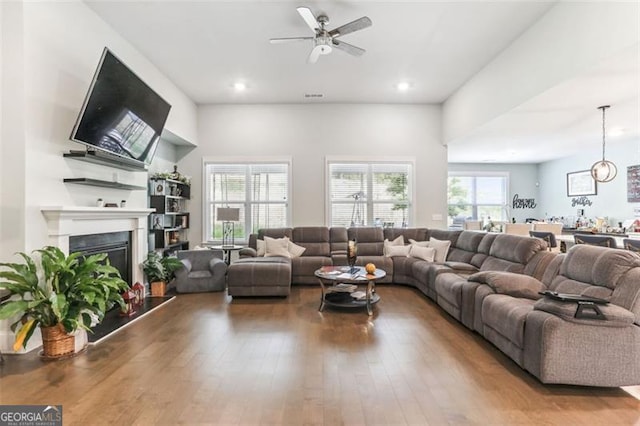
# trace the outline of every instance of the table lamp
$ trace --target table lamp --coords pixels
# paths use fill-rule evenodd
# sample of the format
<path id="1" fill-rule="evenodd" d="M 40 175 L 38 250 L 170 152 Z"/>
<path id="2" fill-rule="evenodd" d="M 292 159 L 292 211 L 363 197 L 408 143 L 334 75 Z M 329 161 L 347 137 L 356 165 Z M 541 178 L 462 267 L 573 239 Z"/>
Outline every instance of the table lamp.
<path id="1" fill-rule="evenodd" d="M 239 214 L 240 208 L 235 208 L 226 207 L 224 208 L 217 208 L 217 220 L 223 222 L 222 231 L 223 236 L 222 243 L 223 246 L 234 246 L 234 222 L 239 221 Z"/>

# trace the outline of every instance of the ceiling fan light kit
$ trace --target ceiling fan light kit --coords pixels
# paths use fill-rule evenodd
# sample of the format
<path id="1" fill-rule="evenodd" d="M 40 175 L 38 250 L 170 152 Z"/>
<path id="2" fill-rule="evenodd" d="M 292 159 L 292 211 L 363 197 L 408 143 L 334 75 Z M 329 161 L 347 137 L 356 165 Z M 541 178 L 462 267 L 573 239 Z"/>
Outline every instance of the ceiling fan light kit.
<path id="1" fill-rule="evenodd" d="M 301 37 L 273 38 L 269 40 L 273 44 L 311 40 L 313 40 L 314 46 L 308 57 L 307 62 L 311 63 L 315 63 L 321 55 L 326 55 L 331 53 L 334 47 L 354 56 L 360 56 L 366 51 L 359 47 L 349 44 L 337 39 L 337 38 L 350 33 L 364 29 L 372 25 L 372 21 L 367 17 L 362 17 L 332 30 L 326 30 L 325 25 L 329 23 L 329 18 L 325 15 L 319 15 L 317 18 L 310 9 L 306 7 L 298 7 L 297 11 L 311 30 L 315 33 L 314 37 Z"/>
<path id="2" fill-rule="evenodd" d="M 612 181 L 617 176 L 617 168 L 614 163 L 605 159 L 605 144 L 606 142 L 605 137 L 606 133 L 605 128 L 605 112 L 607 108 L 610 108 L 610 105 L 605 105 L 597 108 L 602 110 L 602 160 L 593 164 L 591 168 L 591 174 L 594 180 L 598 182 L 604 183 Z"/>

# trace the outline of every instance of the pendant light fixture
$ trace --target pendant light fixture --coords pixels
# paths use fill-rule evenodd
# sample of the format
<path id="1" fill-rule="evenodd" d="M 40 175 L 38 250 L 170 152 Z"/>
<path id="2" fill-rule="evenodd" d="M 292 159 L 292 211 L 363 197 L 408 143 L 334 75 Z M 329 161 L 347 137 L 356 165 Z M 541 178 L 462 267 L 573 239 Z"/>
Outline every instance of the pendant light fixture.
<path id="1" fill-rule="evenodd" d="M 605 110 L 611 106 L 605 105 L 597 108 L 602 110 L 602 160 L 593 164 L 591 168 L 591 175 L 595 181 L 604 183 L 612 181 L 617 176 L 617 168 L 614 163 L 605 159 Z"/>

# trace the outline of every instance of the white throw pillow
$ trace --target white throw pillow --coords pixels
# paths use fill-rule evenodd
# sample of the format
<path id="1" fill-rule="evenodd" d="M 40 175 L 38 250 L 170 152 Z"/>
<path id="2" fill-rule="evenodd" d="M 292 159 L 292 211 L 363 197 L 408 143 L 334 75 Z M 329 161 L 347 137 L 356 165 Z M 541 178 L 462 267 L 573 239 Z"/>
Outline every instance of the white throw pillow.
<path id="1" fill-rule="evenodd" d="M 434 261 L 438 263 L 444 263 L 449 250 L 451 244 L 451 240 L 439 240 L 434 238 L 430 238 L 429 243 L 429 247 L 435 248 L 435 257 Z"/>
<path id="2" fill-rule="evenodd" d="M 265 245 L 265 257 L 281 257 L 290 258 L 288 247 L 289 240 L 287 237 L 275 239 L 268 237 L 264 237 Z"/>
<path id="3" fill-rule="evenodd" d="M 384 240 L 383 254 L 388 257 L 388 248 L 394 246 L 404 246 L 404 237 L 401 235 L 392 241 L 390 241 L 387 239 Z"/>
<path id="4" fill-rule="evenodd" d="M 403 246 L 397 245 L 389 245 L 386 252 L 385 256 L 387 257 L 400 256 L 405 257 L 409 256 L 409 251 L 410 253 L 411 246 L 407 245 L 408 246 L 402 245 Z"/>
<path id="5" fill-rule="evenodd" d="M 262 257 L 265 255 L 266 248 L 265 245 L 265 241 L 263 240 L 257 239 L 256 242 L 256 246 L 257 256 Z"/>
<path id="6" fill-rule="evenodd" d="M 436 250 L 431 247 L 425 247 L 420 245 L 412 244 L 409 256 L 416 258 L 424 260 L 428 262 L 433 262 L 435 256 Z"/>
<path id="7" fill-rule="evenodd" d="M 290 255 L 291 258 L 295 258 L 299 257 L 305 252 L 306 248 L 298 245 L 294 243 L 289 240 L 288 243 L 288 251 Z"/>
<path id="8" fill-rule="evenodd" d="M 411 239 L 409 239 L 409 242 L 411 245 L 423 247 L 429 247 L 429 241 L 418 241 Z"/>

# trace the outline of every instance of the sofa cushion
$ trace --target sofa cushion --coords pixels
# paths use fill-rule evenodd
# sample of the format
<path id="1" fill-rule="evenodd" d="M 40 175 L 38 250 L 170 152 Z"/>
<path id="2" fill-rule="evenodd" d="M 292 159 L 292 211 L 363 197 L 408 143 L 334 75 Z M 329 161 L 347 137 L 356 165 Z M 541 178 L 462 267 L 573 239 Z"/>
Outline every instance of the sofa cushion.
<path id="1" fill-rule="evenodd" d="M 409 241 L 410 245 L 414 246 L 429 247 L 429 241 L 419 241 L 412 239 L 407 240 Z"/>
<path id="2" fill-rule="evenodd" d="M 405 242 L 404 241 L 404 237 L 401 235 L 391 241 L 387 239 L 384 240 L 383 251 L 384 256 L 389 256 L 389 252 L 391 247 L 396 246 L 404 246 Z"/>
<path id="3" fill-rule="evenodd" d="M 496 294 L 485 297 L 482 304 L 482 321 L 485 327 L 489 327 L 497 332 L 519 348 L 524 348 L 524 333 L 526 317 L 533 309 L 535 301 L 523 298 L 516 298 L 506 295 Z"/>
<path id="4" fill-rule="evenodd" d="M 378 227 L 352 227 L 347 230 L 349 240 L 355 240 L 357 243 L 358 256 L 383 256 L 383 229 Z"/>
<path id="5" fill-rule="evenodd" d="M 411 246 L 399 245 L 393 246 L 395 245 L 389 245 L 391 246 L 387 246 L 385 256 L 388 257 L 403 256 L 405 257 L 409 255 L 411 248 Z"/>
<path id="6" fill-rule="evenodd" d="M 288 249 L 289 238 L 282 238 L 276 239 L 269 237 L 264 237 L 265 245 L 265 257 L 282 257 L 289 258 L 290 256 Z"/>
<path id="7" fill-rule="evenodd" d="M 295 258 L 299 257 L 303 255 L 307 249 L 304 247 L 298 245 L 290 241 L 288 241 L 287 249 L 291 258 Z"/>
<path id="8" fill-rule="evenodd" d="M 417 245 L 412 245 L 407 247 L 410 247 L 409 256 L 412 257 L 424 260 L 428 262 L 433 262 L 435 257 L 435 249 L 431 247 L 424 247 Z"/>
<path id="9" fill-rule="evenodd" d="M 482 271 L 474 274 L 468 277 L 468 280 L 485 284 L 491 287 L 496 293 L 509 295 L 513 297 L 536 300 L 542 297 L 539 292 L 546 290 L 546 286 L 535 278 L 527 275 L 497 271 Z"/>
<path id="10" fill-rule="evenodd" d="M 525 264 L 538 252 L 546 249 L 546 244 L 540 239 L 507 234 L 498 234 L 491 245 L 489 255 L 493 257 L 509 261 L 514 263 Z"/>
<path id="11" fill-rule="evenodd" d="M 545 297 L 535 302 L 534 309 L 550 313 L 555 315 L 567 321 L 582 324 L 609 327 L 626 327 L 632 325 L 635 319 L 635 315 L 631 312 L 619 306 L 613 304 L 601 305 L 597 305 L 599 309 L 605 317 L 605 319 L 597 319 L 575 318 L 575 314 L 578 307 L 577 302 L 565 302 Z"/>
<path id="12" fill-rule="evenodd" d="M 256 250 L 256 255 L 260 257 L 263 257 L 265 254 L 266 247 L 265 245 L 265 241 L 260 239 L 257 239 L 256 242 L 257 249 Z"/>
<path id="13" fill-rule="evenodd" d="M 306 248 L 306 249 L 302 256 L 331 256 L 330 239 L 330 232 L 328 227 L 320 226 L 312 226 L 308 227 L 293 227 L 291 240 L 300 246 Z"/>
<path id="14" fill-rule="evenodd" d="M 451 241 L 447 240 L 439 240 L 431 237 L 429 241 L 429 247 L 435 248 L 435 262 L 440 263 L 444 263 L 446 259 L 449 248 L 451 245 Z"/>
<path id="15" fill-rule="evenodd" d="M 560 269 L 560 275 L 573 280 L 583 282 L 587 284 L 600 286 L 614 289 L 619 279 L 632 268 L 636 267 L 640 267 L 640 257 L 636 254 L 632 252 L 624 250 L 613 250 L 601 247 L 586 245 L 576 245 L 569 250 L 563 263 Z"/>
<path id="16" fill-rule="evenodd" d="M 473 265 L 467 263 L 461 262 L 449 261 L 445 261 L 444 265 L 449 267 L 458 272 L 476 273 L 479 270 Z"/>

